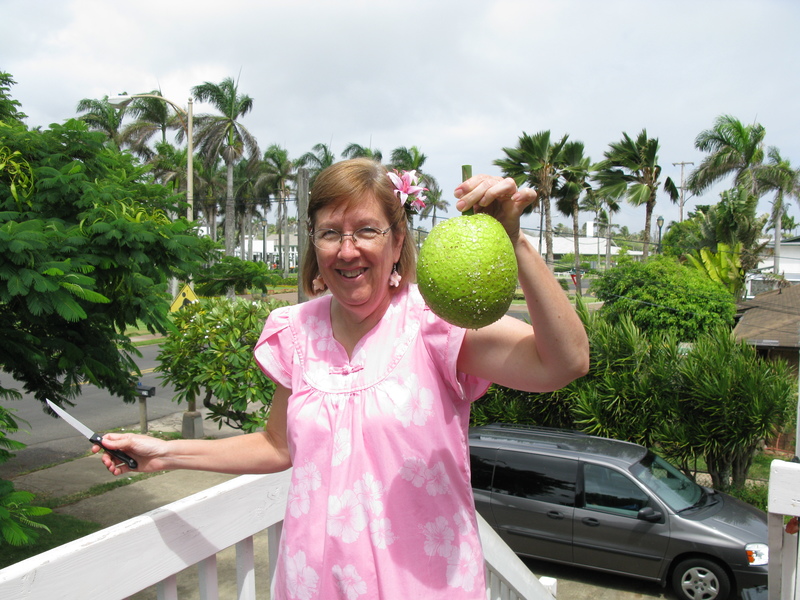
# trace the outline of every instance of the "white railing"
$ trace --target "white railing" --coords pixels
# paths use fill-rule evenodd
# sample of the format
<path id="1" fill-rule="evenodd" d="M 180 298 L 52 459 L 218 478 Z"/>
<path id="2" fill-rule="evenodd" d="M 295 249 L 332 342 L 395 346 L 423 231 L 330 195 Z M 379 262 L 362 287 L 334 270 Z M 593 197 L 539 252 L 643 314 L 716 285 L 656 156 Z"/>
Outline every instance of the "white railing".
<path id="1" fill-rule="evenodd" d="M 290 475 L 288 471 L 279 474 L 242 476 L 15 564 L 0 571 L 0 599 L 29 600 L 84 600 L 88 598 L 122 599 L 156 585 L 159 600 L 178 600 L 178 573 L 193 565 L 198 567 L 197 593 L 190 594 L 203 600 L 214 600 L 220 597 L 217 567 L 217 553 L 235 546 L 236 558 L 236 586 L 239 600 L 256 600 L 255 567 L 268 561 L 267 579 L 271 577 L 284 513 Z M 483 520 L 479 518 L 487 572 L 487 600 L 554 600 L 556 588 L 555 580 L 544 578 L 539 581 Z M 267 556 L 256 559 L 254 536 L 267 530 Z M 258 586 L 259 591 L 270 588 L 267 582 Z"/>
<path id="2" fill-rule="evenodd" d="M 784 517 L 789 516 L 797 518 L 800 514 L 800 463 L 793 463 L 775 459 L 771 464 L 769 484 L 768 517 L 770 559 L 768 577 L 768 600 L 800 600 L 800 559 L 798 551 L 798 538 L 800 534 L 787 532 L 784 523 Z"/>

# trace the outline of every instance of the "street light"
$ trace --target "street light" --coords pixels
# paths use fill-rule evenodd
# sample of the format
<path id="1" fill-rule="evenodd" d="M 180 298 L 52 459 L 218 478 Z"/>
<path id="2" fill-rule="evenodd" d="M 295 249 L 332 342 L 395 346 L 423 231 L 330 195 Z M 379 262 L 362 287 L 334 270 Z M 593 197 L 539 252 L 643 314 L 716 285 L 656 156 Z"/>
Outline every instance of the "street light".
<path id="1" fill-rule="evenodd" d="M 659 216 L 657 219 L 658 233 L 659 231 L 658 240 L 658 253 L 662 253 L 661 252 L 662 228 L 664 224 L 664 220 L 663 216 Z"/>
<path id="2" fill-rule="evenodd" d="M 188 110 L 185 110 L 173 101 L 155 94 L 134 94 L 132 95 L 121 95 L 107 98 L 107 102 L 114 108 L 123 108 L 129 104 L 134 98 L 153 98 L 162 100 L 172 106 L 179 114 L 187 117 L 186 121 L 187 133 L 187 200 L 188 206 L 187 217 L 189 221 L 193 220 L 193 101 L 191 97 L 188 100 Z"/>

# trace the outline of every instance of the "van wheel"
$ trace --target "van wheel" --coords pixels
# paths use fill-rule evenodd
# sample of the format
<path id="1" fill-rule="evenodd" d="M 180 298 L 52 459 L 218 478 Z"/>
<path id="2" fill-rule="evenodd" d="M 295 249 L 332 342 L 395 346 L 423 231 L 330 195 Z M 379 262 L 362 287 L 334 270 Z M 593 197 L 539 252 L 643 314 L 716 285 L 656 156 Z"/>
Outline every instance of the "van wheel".
<path id="1" fill-rule="evenodd" d="M 730 579 L 725 570 L 713 561 L 699 558 L 682 560 L 675 568 L 672 577 L 672 586 L 673 590 L 681 600 L 727 600 L 730 594 Z"/>

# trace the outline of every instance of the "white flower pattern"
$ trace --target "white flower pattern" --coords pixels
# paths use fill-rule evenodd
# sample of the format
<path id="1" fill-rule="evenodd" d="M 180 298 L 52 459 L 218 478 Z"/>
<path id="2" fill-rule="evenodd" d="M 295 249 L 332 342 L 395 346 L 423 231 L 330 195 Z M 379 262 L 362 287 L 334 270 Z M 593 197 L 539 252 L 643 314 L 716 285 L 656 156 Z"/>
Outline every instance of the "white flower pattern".
<path id="1" fill-rule="evenodd" d="M 479 563 L 478 558 L 478 554 L 470 544 L 463 542 L 458 547 L 453 549 L 448 558 L 447 573 L 447 577 L 448 585 L 452 587 L 461 588 L 467 591 L 471 591 L 475 589 L 476 579 L 482 567 Z"/>
<path id="2" fill-rule="evenodd" d="M 455 537 L 455 532 L 449 525 L 445 517 L 440 516 L 433 522 L 426 523 L 423 528 L 425 537 L 424 550 L 426 555 L 433 556 L 449 557 L 453 549 L 452 543 Z"/>
<path id="3" fill-rule="evenodd" d="M 306 556 L 303 551 L 299 551 L 293 556 L 289 555 L 287 550 L 286 563 L 286 581 L 287 591 L 290 598 L 301 600 L 309 600 L 315 596 L 319 579 L 319 575 L 310 566 L 306 564 Z"/>
<path id="4" fill-rule="evenodd" d="M 347 359 L 329 327 L 330 302 L 314 301 L 275 314 L 290 314 L 289 320 L 281 321 L 282 343 L 263 350 L 282 354 L 274 362 L 292 377 L 288 432 L 294 467 L 289 495 L 280 562 L 275 581 L 276 600 L 357 600 L 392 596 L 397 590 L 419 586 L 419 597 L 441 600 L 457 597 L 472 600 L 483 599 L 483 563 L 471 507 L 461 507 L 458 500 L 468 483 L 463 476 L 463 435 L 469 415 L 469 402 L 483 393 L 486 384 L 455 372 L 461 333 L 445 325 L 426 308 L 413 285 L 408 294 L 400 292 L 383 319 Z M 416 454 L 434 436 L 438 443 L 436 452 Z M 415 574 L 417 566 L 434 577 L 430 582 Z M 409 522 L 408 513 L 413 510 L 417 520 Z"/>
<path id="5" fill-rule="evenodd" d="M 366 510 L 352 490 L 345 490 L 341 496 L 330 496 L 328 502 L 327 533 L 334 537 L 341 538 L 344 543 L 351 543 L 357 540 L 361 532 L 367 527 L 368 521 Z"/>
<path id="6" fill-rule="evenodd" d="M 353 565 L 346 565 L 344 568 L 339 565 L 335 565 L 332 569 L 333 576 L 337 584 L 341 597 L 350 600 L 355 600 L 361 595 L 366 594 L 367 590 L 367 585 L 359 575 L 356 569 Z"/>

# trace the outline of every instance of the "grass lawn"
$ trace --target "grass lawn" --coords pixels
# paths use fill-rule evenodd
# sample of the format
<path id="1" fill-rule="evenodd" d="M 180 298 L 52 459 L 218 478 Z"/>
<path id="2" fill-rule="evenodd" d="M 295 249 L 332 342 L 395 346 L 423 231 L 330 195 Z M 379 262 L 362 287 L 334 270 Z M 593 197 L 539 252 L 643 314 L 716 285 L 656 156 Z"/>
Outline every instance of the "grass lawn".
<path id="1" fill-rule="evenodd" d="M 33 544 L 19 547 L 11 546 L 5 543 L 0 543 L 0 569 L 20 561 L 100 530 L 102 526 L 94 522 L 84 521 L 68 515 L 57 514 L 56 512 L 35 519 L 50 528 L 51 534 L 43 530 L 39 533 L 37 541 Z M 42 503 L 34 501 L 34 505 Z"/>

